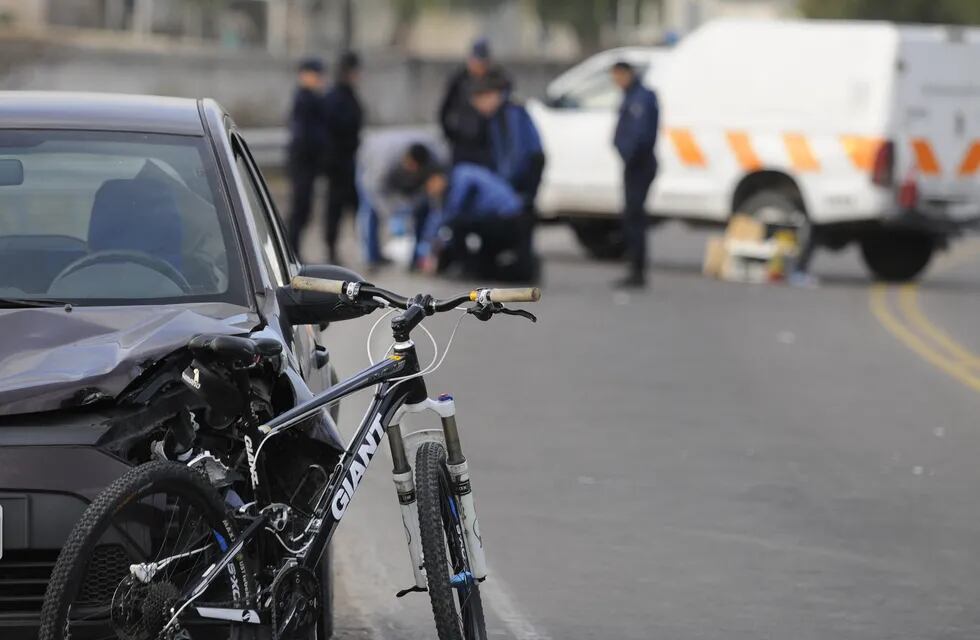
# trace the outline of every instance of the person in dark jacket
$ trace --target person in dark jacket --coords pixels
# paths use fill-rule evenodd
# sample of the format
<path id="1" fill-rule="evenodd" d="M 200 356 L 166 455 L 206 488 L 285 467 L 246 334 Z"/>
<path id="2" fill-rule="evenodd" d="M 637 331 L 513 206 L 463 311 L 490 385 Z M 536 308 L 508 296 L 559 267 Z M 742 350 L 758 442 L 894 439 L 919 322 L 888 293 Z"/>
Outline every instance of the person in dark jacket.
<path id="1" fill-rule="evenodd" d="M 616 283 L 619 287 L 636 288 L 646 286 L 647 243 L 646 232 L 647 215 L 645 209 L 646 199 L 657 171 L 657 162 L 654 153 L 659 123 L 659 106 L 656 94 L 642 84 L 634 69 L 628 62 L 620 61 L 613 65 L 611 72 L 614 81 L 624 92 L 614 137 L 614 144 L 624 164 L 624 195 L 623 230 L 628 249 L 629 269 L 627 276 Z"/>
<path id="2" fill-rule="evenodd" d="M 291 186 L 291 197 L 288 239 L 299 256 L 300 235 L 310 219 L 315 181 L 323 169 L 325 155 L 328 150 L 329 140 L 323 117 L 323 95 L 325 88 L 325 70 L 321 59 L 309 58 L 301 62 L 298 69 L 297 83 L 289 119 L 289 141 L 287 151 L 287 165 Z"/>
<path id="3" fill-rule="evenodd" d="M 481 38 L 474 43 L 465 65 L 451 76 L 443 99 L 440 105 L 438 116 L 443 133 L 450 145 L 453 164 L 466 162 L 489 166 L 491 162 L 486 122 L 475 109 L 470 101 L 472 83 L 484 77 L 492 67 L 491 53 L 488 41 Z"/>
<path id="4" fill-rule="evenodd" d="M 360 74 L 360 60 L 356 53 L 348 52 L 341 56 L 338 66 L 336 82 L 324 98 L 323 107 L 326 130 L 330 140 L 330 151 L 326 160 L 326 171 L 329 182 L 329 188 L 327 205 L 326 240 L 329 262 L 339 264 L 337 245 L 341 221 L 346 210 L 357 211 L 358 197 L 356 185 L 356 159 L 359 146 L 364 115 L 357 91 Z"/>
<path id="5" fill-rule="evenodd" d="M 527 282 L 536 279 L 535 265 L 529 252 L 530 229 L 524 211 L 523 201 L 508 183 L 484 167 L 462 162 L 448 171 L 437 167 L 432 170 L 424 185 L 429 198 L 431 210 L 424 223 L 419 251 L 426 272 L 445 271 L 451 264 L 460 263 L 465 275 L 476 278 Z M 476 243 L 470 240 L 475 235 Z"/>
<path id="6" fill-rule="evenodd" d="M 533 215 L 536 196 L 540 186 L 545 160 L 544 152 L 538 131 L 525 107 L 511 99 L 508 79 L 498 70 L 494 69 L 473 84 L 471 102 L 479 114 L 486 119 L 491 159 L 490 168 L 499 176 L 508 182 L 524 201 L 526 211 Z"/>

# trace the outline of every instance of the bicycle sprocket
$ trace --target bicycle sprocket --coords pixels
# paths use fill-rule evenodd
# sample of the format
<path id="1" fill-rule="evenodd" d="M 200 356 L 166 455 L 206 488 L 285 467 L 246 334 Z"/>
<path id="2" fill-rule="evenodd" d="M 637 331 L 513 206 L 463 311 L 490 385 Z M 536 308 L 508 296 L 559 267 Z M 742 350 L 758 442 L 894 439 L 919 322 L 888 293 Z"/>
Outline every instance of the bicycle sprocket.
<path id="1" fill-rule="evenodd" d="M 284 568 L 277 576 L 272 587 L 272 605 L 271 609 L 273 640 L 299 640 L 306 637 L 320 618 L 321 606 L 319 581 L 313 572 L 299 565 Z"/>

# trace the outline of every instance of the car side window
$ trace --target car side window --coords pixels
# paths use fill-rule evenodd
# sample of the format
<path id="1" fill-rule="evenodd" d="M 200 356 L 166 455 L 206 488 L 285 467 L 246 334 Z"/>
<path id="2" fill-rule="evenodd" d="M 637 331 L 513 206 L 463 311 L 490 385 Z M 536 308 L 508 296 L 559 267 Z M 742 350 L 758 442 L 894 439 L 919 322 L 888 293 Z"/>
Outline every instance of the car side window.
<path id="1" fill-rule="evenodd" d="M 256 230 L 261 256 L 271 277 L 278 286 L 283 286 L 288 282 L 289 276 L 288 264 L 270 217 L 270 212 L 245 153 L 236 137 L 234 142 L 236 166 L 244 191 L 247 213 L 253 222 Z"/>

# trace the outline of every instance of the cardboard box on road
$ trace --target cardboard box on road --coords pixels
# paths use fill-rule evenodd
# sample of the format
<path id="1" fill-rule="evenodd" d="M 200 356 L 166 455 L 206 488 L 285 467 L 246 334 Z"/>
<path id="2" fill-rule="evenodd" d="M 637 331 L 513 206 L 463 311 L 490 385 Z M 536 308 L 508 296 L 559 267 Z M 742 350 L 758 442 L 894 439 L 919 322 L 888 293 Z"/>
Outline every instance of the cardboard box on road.
<path id="1" fill-rule="evenodd" d="M 713 236 L 707 240 L 702 270 L 704 275 L 730 281 L 749 282 L 764 282 L 767 278 L 767 266 L 775 251 L 774 243 L 766 239 L 766 226 L 749 215 L 736 214 L 731 219 L 723 237 Z"/>

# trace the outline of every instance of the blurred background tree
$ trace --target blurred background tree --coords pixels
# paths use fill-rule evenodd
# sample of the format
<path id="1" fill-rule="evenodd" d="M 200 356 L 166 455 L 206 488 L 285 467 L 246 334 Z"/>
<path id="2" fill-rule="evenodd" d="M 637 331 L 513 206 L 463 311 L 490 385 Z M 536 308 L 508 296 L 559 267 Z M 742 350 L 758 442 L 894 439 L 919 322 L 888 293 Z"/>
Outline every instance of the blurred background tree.
<path id="1" fill-rule="evenodd" d="M 968 24 L 980 24 L 980 0 L 801 0 L 800 7 L 805 16 L 817 18 L 874 19 L 909 22 Z"/>
<path id="2" fill-rule="evenodd" d="M 535 9 L 544 24 L 565 23 L 569 24 L 574 30 L 582 47 L 587 50 L 592 50 L 599 46 L 602 28 L 615 13 L 617 0 L 534 0 Z"/>

